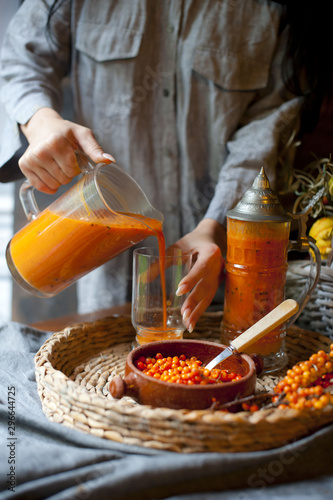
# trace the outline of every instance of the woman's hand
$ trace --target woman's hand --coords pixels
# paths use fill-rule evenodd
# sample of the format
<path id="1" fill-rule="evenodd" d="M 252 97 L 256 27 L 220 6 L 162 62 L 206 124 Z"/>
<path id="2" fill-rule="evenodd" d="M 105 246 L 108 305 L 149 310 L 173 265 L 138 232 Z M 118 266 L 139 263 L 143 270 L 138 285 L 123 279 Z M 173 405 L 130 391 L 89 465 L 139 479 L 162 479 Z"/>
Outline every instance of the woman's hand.
<path id="1" fill-rule="evenodd" d="M 179 284 L 177 295 L 181 295 L 190 292 L 183 305 L 181 310 L 184 323 L 189 331 L 192 332 L 195 325 L 199 318 L 204 312 L 210 304 L 219 286 L 223 279 L 224 263 L 222 252 L 225 254 L 226 248 L 226 232 L 222 225 L 212 219 L 202 219 L 195 230 L 189 233 L 175 243 L 172 247 L 180 248 L 184 251 L 192 251 L 194 260 L 194 265 L 188 274 Z"/>
<path id="2" fill-rule="evenodd" d="M 26 151 L 19 160 L 19 166 L 22 172 L 34 187 L 40 191 L 50 194 L 55 193 L 60 186 L 69 183 L 77 175 L 81 173 L 75 154 L 75 150 L 83 150 L 95 163 L 102 162 L 108 163 L 116 161 L 112 156 L 104 153 L 90 129 L 63 119 L 58 113 L 50 108 L 40 108 L 26 124 L 21 126 L 22 131 L 27 138 L 29 145 Z"/>

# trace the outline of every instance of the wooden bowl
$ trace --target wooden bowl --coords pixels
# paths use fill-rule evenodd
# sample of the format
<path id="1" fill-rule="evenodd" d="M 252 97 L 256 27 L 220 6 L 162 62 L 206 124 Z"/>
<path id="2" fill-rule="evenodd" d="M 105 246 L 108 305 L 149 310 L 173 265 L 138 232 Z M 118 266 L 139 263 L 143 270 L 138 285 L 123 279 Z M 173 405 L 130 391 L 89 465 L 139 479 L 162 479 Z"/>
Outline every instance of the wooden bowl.
<path id="1" fill-rule="evenodd" d="M 150 343 L 137 347 L 127 355 L 124 378 L 117 376 L 110 382 L 110 391 L 113 398 L 120 399 L 124 396 L 129 396 L 142 404 L 154 407 L 164 407 L 176 409 L 207 409 L 215 402 L 222 404 L 232 401 L 237 397 L 244 397 L 254 394 L 256 382 L 256 366 L 253 360 L 247 355 L 233 355 L 223 362 L 223 367 L 242 376 L 240 380 L 221 384 L 199 385 L 183 385 L 162 381 L 151 377 L 141 372 L 134 363 L 140 356 L 153 357 L 160 352 L 164 357 L 171 356 L 179 356 L 184 353 L 187 359 L 195 355 L 205 365 L 227 346 L 207 341 L 187 340 L 170 340 Z"/>

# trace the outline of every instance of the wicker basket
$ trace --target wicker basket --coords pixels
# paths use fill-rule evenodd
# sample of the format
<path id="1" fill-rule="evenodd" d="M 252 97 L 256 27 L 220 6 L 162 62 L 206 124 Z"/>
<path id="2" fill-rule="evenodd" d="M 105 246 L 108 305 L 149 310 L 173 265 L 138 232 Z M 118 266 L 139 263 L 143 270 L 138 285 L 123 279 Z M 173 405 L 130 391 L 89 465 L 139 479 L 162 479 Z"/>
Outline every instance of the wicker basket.
<path id="1" fill-rule="evenodd" d="M 327 267 L 325 263 L 322 263 L 321 271 L 319 281 L 315 289 L 311 298 L 300 315 L 297 321 L 298 326 L 316 331 L 333 339 L 333 267 Z M 287 296 L 295 298 L 299 296 L 307 281 L 309 274 L 310 265 L 308 261 L 300 261 L 290 262 L 287 274 L 287 282 L 286 289 Z"/>
<path id="2" fill-rule="evenodd" d="M 100 437 L 127 444 L 185 453 L 200 452 L 236 452 L 261 450 L 275 448 L 300 438 L 333 421 L 333 405 L 321 410 L 300 411 L 291 409 L 279 410 L 272 408 L 254 412 L 241 412 L 234 414 L 210 410 L 192 411 L 150 407 L 138 404 L 129 398 L 114 400 L 109 392 L 109 382 L 114 375 L 123 372 L 126 358 L 134 338 L 134 332 L 128 317 L 112 317 L 92 323 L 77 324 L 53 335 L 41 348 L 35 357 L 37 385 L 44 412 L 51 420 Z M 327 350 L 330 343 L 327 337 L 292 327 L 287 337 L 287 345 L 290 366 L 321 349 Z M 221 313 L 209 313 L 201 319 L 191 337 L 217 341 L 220 333 Z M 284 374 L 280 373 L 259 378 L 257 382 L 257 392 L 270 390 Z"/>

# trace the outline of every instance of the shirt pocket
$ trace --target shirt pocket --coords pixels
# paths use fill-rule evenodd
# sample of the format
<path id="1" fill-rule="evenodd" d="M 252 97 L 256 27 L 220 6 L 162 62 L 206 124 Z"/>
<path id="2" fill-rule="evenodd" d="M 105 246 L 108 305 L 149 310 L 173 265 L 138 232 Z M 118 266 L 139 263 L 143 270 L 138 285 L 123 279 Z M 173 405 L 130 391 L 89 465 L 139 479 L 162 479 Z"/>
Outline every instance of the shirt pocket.
<path id="1" fill-rule="evenodd" d="M 123 28 L 117 28 L 108 26 L 104 26 L 81 22 L 78 25 L 76 36 L 75 45 L 76 50 L 88 56 L 98 62 L 106 62 L 116 60 L 130 59 L 134 58 L 138 55 L 141 44 L 143 34 L 137 31 Z"/>
<path id="2" fill-rule="evenodd" d="M 253 91 L 265 88 L 269 79 L 270 65 L 264 62 L 227 51 L 222 51 L 217 49 L 202 47 L 196 47 L 194 54 L 193 63 L 192 67 L 193 71 L 212 81 L 223 89 L 230 91 Z"/>
<path id="3" fill-rule="evenodd" d="M 136 109 L 133 103 L 133 88 L 137 85 L 138 73 L 137 69 L 140 64 L 140 48 L 143 34 L 139 32 L 119 27 L 107 27 L 95 24 L 85 23 L 80 23 L 77 30 L 75 43 L 76 55 L 77 53 L 75 71 L 76 79 L 74 84 L 80 89 L 76 92 L 78 101 L 76 105 L 80 112 L 86 114 L 84 122 L 89 123 L 90 119 L 89 113 L 94 113 L 94 117 L 99 116 L 116 117 L 122 120 L 127 119 Z"/>

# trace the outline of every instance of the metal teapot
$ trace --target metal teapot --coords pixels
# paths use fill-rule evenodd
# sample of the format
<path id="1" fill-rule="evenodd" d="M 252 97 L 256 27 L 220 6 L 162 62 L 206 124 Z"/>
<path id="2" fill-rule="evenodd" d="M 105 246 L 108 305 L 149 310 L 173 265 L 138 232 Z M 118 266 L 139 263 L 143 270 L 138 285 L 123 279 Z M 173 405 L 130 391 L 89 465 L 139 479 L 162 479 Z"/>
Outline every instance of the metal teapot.
<path id="1" fill-rule="evenodd" d="M 286 213 L 279 201 L 277 195 L 270 187 L 269 181 L 262 167 L 252 186 L 238 203 L 235 208 L 227 212 L 227 247 L 225 292 L 223 318 L 221 329 L 221 342 L 226 345 L 285 300 L 286 275 L 288 267 L 288 255 L 289 251 L 307 252 L 311 249 L 311 263 L 308 280 L 300 297 L 294 297 L 299 305 L 299 311 L 289 322 L 278 327 L 250 347 L 248 353 L 257 353 L 262 355 L 264 360 L 264 368 L 266 372 L 275 371 L 285 366 L 287 359 L 285 347 L 285 339 L 287 328 L 296 320 L 311 296 L 319 279 L 321 263 L 320 253 L 314 242 L 306 234 L 306 222 L 313 205 L 319 200 L 314 200 L 304 211 L 298 214 Z M 298 221 L 298 241 L 290 241 L 290 227 L 293 219 Z"/>

